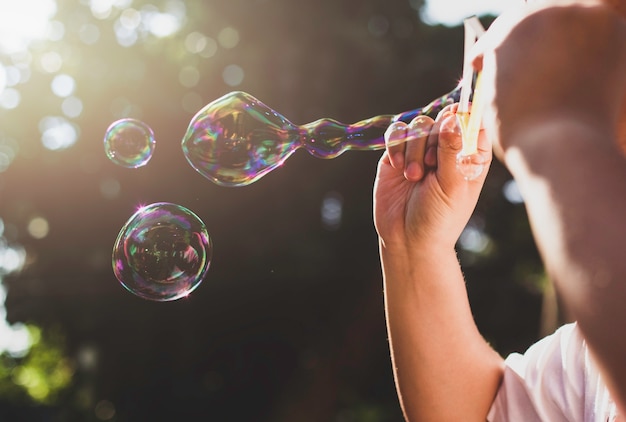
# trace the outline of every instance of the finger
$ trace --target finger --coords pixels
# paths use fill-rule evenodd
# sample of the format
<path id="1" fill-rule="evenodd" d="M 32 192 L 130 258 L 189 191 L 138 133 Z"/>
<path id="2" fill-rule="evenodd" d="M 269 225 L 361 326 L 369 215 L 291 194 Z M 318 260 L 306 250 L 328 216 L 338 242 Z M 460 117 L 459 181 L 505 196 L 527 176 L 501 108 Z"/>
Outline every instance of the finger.
<path id="1" fill-rule="evenodd" d="M 453 105 L 447 106 L 439 112 L 430 133 L 426 144 L 424 161 L 426 168 L 433 169 L 437 167 L 437 155 L 438 139 L 441 128 L 441 123 L 446 117 L 455 113 L 458 107 L 458 103 Z"/>
<path id="2" fill-rule="evenodd" d="M 487 172 L 492 160 L 492 152 L 491 143 L 488 138 L 484 129 L 480 129 L 478 133 L 477 146 L 476 152 L 471 154 L 462 154 L 463 150 L 463 138 L 457 116 L 451 115 L 443 119 L 439 146 L 438 151 L 438 174 L 443 185 L 458 186 L 459 181 L 469 182 L 482 184 L 487 174 Z"/>
<path id="3" fill-rule="evenodd" d="M 404 164 L 405 148 L 408 125 L 400 120 L 391 124 L 387 129 L 384 135 L 387 153 L 390 162 L 393 167 L 399 170 L 404 169 Z"/>
<path id="4" fill-rule="evenodd" d="M 413 182 L 421 180 L 425 172 L 424 159 L 426 141 L 428 138 L 434 123 L 433 119 L 427 116 L 418 116 L 411 121 L 408 127 L 408 131 L 405 156 L 406 163 L 404 173 L 406 179 Z"/>
<path id="5" fill-rule="evenodd" d="M 464 178 L 456 169 L 457 156 L 462 151 L 463 141 L 460 126 L 457 120 L 457 116 L 453 113 L 449 113 L 443 117 L 440 122 L 437 152 L 437 173 L 442 180 L 456 181 Z"/>

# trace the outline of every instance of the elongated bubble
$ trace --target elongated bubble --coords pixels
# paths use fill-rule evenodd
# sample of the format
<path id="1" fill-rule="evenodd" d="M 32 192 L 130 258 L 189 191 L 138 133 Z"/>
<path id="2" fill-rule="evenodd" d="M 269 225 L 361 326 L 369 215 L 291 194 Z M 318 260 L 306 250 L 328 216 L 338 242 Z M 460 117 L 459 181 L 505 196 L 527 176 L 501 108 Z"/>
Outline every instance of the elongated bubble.
<path id="1" fill-rule="evenodd" d="M 182 142 L 182 150 L 189 164 L 202 175 L 216 184 L 224 186 L 242 186 L 250 184 L 284 163 L 286 159 L 298 149 L 303 148 L 317 158 L 334 158 L 348 150 L 375 150 L 385 148 L 384 133 L 390 123 L 397 121 L 409 122 L 418 115 L 427 115 L 433 118 L 446 106 L 457 102 L 460 94 L 460 86 L 422 108 L 395 115 L 381 115 L 349 125 L 330 119 L 322 119 L 300 126 L 296 125 L 249 94 L 242 92 L 232 92 L 210 103 L 198 112 L 190 122 Z"/>
<path id="2" fill-rule="evenodd" d="M 122 286 L 132 293 L 147 300 L 160 301 L 172 301 L 186 296 L 199 286 L 208 270 L 212 256 L 212 243 L 205 226 L 198 216 L 188 209 L 179 205 L 165 202 L 152 204 L 141 208 L 134 213 L 122 228 L 113 247 L 112 260 L 113 271 Z"/>
<path id="3" fill-rule="evenodd" d="M 136 119 L 126 118 L 117 121 L 111 124 L 105 133 L 104 142 L 105 153 L 110 160 L 116 164 L 128 168 L 137 168 L 146 165 L 152 157 L 155 146 L 155 139 L 153 131 L 148 125 L 141 121 Z"/>

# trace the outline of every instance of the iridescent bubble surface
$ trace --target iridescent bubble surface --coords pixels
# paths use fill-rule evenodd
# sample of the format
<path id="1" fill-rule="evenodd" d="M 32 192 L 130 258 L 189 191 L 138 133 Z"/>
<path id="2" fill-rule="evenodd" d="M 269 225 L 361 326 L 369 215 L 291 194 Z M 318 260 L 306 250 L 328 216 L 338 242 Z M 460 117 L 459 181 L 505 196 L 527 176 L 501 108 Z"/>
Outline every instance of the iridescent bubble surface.
<path id="1" fill-rule="evenodd" d="M 146 124 L 140 120 L 129 118 L 125 118 L 112 123 L 106 131 L 104 139 L 104 146 L 107 157 L 116 164 L 128 168 L 137 168 L 146 165 L 152 157 L 155 147 L 155 138 L 152 129 Z"/>
<path id="2" fill-rule="evenodd" d="M 390 123 L 397 121 L 409 122 L 418 115 L 427 115 L 434 118 L 444 107 L 459 101 L 460 85 L 452 91 L 421 108 L 396 115 L 381 115 L 349 125 L 330 119 L 322 119 L 300 126 L 296 125 L 249 94 L 242 92 L 232 92 L 210 103 L 198 112 L 191 121 L 182 142 L 183 153 L 192 167 L 202 175 L 216 184 L 224 186 L 242 186 L 250 184 L 284 163 L 286 159 L 298 149 L 303 148 L 317 158 L 334 158 L 348 150 L 375 150 L 385 148 L 384 133 Z"/>
<path id="3" fill-rule="evenodd" d="M 212 258 L 212 242 L 202 220 L 190 210 L 180 205 L 163 202 L 142 207 L 134 213 L 122 228 L 113 247 L 112 264 L 115 276 L 128 291 L 144 299 L 155 301 L 170 301 L 185 297 L 198 287 L 206 275 Z"/>

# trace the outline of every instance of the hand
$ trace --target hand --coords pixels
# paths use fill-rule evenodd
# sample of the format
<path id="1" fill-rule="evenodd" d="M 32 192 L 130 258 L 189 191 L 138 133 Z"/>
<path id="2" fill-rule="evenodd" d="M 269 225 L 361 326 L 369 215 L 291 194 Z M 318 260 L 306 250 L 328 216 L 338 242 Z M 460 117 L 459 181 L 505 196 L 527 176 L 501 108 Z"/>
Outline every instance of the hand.
<path id="1" fill-rule="evenodd" d="M 475 207 L 491 161 L 491 148 L 482 131 L 479 137 L 478 148 L 486 163 L 483 173 L 474 180 L 466 181 L 456 168 L 456 158 L 462 147 L 462 139 L 456 123 L 455 106 L 445 108 L 434 122 L 430 117 L 418 116 L 408 126 L 400 122 L 391 125 L 386 134 L 387 148 L 379 162 L 374 191 L 374 220 L 377 231 L 384 247 L 398 248 L 410 251 L 423 245 L 453 248 Z"/>
<path id="2" fill-rule="evenodd" d="M 545 124 L 569 122 L 607 131 L 607 138 L 615 139 L 620 119 L 620 105 L 623 104 L 621 122 L 626 122 L 626 28 L 626 21 L 600 0 L 574 1 L 553 0 L 528 4 L 500 16 L 477 43 L 473 52 L 475 68 L 483 70 L 483 94 L 488 105 L 484 115 L 484 125 L 497 155 L 501 156 L 515 142 L 517 134 L 528 131 Z"/>

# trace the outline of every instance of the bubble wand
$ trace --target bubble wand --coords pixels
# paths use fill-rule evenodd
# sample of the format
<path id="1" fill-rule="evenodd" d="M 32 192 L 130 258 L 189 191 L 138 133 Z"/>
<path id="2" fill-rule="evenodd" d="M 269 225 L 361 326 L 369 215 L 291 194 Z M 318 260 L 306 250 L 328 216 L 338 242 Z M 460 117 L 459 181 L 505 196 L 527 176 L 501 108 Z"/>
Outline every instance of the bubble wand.
<path id="1" fill-rule="evenodd" d="M 481 73 L 479 72 L 475 75 L 470 61 L 470 50 L 478 39 L 484 34 L 485 30 L 475 16 L 464 20 L 465 39 L 464 48 L 464 61 L 462 85 L 459 103 L 456 114 L 457 122 L 460 128 L 463 144 L 461 152 L 457 155 L 457 170 L 469 181 L 481 175 L 485 165 L 485 159 L 478 151 L 477 145 L 484 106 L 481 95 Z M 470 97 L 471 85 L 475 77 L 475 85 L 473 91 L 473 99 L 470 113 Z"/>

